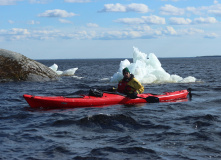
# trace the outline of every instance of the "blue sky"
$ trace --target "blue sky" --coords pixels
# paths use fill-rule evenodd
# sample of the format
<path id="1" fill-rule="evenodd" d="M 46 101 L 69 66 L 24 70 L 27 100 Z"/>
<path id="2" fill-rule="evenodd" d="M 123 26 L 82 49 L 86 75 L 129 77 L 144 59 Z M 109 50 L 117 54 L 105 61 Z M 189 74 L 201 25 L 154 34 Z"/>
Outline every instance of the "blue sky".
<path id="1" fill-rule="evenodd" d="M 22 54 L 30 58 L 37 59 L 53 59 L 68 58 L 72 59 L 79 58 L 132 58 L 133 46 L 137 47 L 142 52 L 147 53 L 154 53 L 158 57 L 188 57 L 208 55 L 221 55 L 221 3 L 217 0 L 0 0 L 0 48 L 11 50 Z"/>

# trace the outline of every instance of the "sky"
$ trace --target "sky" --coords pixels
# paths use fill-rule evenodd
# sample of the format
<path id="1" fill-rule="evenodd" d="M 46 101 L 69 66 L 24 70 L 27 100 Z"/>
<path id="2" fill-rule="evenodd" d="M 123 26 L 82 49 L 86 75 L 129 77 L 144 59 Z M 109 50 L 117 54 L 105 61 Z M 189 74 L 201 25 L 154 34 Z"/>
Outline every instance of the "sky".
<path id="1" fill-rule="evenodd" d="M 191 0 L 0 0 L 0 48 L 9 50 L 20 53 L 32 59 L 57 59 L 120 58 L 132 58 L 133 54 L 133 47 L 137 47 L 142 53 L 153 53 L 158 57 L 189 57 L 215 55 L 221 55 L 221 0 Z"/>

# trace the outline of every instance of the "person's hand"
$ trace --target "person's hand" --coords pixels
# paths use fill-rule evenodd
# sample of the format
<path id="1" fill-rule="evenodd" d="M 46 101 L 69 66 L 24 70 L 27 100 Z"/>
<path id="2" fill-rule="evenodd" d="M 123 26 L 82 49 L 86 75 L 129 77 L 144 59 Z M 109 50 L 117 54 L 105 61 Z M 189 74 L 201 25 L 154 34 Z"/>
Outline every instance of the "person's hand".
<path id="1" fill-rule="evenodd" d="M 112 87 L 113 88 L 109 88 L 105 91 L 110 92 L 115 92 L 116 90 L 116 88 Z"/>
<path id="2" fill-rule="evenodd" d="M 137 97 L 137 92 L 135 92 L 127 94 L 128 97 L 132 99 L 138 98 Z"/>

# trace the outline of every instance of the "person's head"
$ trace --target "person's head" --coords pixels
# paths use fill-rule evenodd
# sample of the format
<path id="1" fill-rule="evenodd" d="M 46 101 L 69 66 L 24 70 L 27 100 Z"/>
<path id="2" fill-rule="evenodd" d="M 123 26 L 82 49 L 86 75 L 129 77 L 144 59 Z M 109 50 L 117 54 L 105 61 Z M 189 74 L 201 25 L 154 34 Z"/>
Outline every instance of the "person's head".
<path id="1" fill-rule="evenodd" d="M 128 68 L 127 67 L 123 69 L 123 76 L 126 78 L 130 78 L 130 72 Z"/>

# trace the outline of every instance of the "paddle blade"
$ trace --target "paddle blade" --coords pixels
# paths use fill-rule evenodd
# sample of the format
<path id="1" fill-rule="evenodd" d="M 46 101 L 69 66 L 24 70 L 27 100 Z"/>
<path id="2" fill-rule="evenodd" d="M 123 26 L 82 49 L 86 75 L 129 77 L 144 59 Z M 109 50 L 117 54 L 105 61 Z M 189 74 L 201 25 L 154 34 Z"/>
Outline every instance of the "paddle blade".
<path id="1" fill-rule="evenodd" d="M 149 103 L 158 103 L 159 102 L 159 98 L 157 97 L 152 96 L 148 96 L 148 97 L 144 99 Z"/>
<path id="2" fill-rule="evenodd" d="M 192 90 L 193 89 L 189 88 L 187 90 L 189 93 L 189 99 L 192 100 Z"/>

